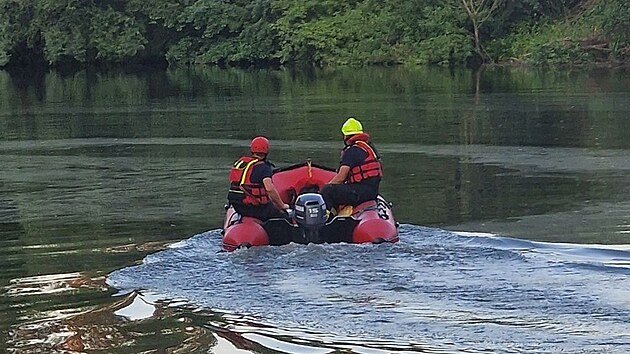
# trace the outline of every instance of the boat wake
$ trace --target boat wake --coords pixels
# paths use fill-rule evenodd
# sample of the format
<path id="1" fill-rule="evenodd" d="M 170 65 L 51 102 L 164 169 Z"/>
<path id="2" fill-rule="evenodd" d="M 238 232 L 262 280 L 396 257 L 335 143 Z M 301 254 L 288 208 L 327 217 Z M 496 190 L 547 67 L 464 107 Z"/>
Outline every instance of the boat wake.
<path id="1" fill-rule="evenodd" d="M 342 338 L 360 338 L 370 349 L 439 352 L 445 351 L 490 352 L 585 352 L 620 353 L 630 351 L 630 246 L 588 245 L 544 243 L 473 233 L 448 231 L 410 225 L 401 225 L 399 243 L 375 245 L 331 244 L 290 245 L 275 247 L 261 247 L 229 253 L 217 252 L 222 246 L 219 230 L 209 231 L 173 245 L 169 249 L 147 256 L 142 264 L 114 272 L 108 278 L 108 283 L 122 292 L 139 291 L 154 299 L 180 299 L 196 309 L 221 313 L 231 320 L 223 324 L 224 328 L 261 335 L 272 326 L 285 343 L 291 338 L 300 343 L 312 341 L 313 333 L 319 333 L 318 347 L 347 350 L 349 343 Z M 236 326 L 233 319 L 235 315 L 248 317 L 247 325 Z M 265 324 L 265 328 L 251 325 L 251 318 Z M 297 328 L 305 329 L 298 333 L 290 331 Z"/>

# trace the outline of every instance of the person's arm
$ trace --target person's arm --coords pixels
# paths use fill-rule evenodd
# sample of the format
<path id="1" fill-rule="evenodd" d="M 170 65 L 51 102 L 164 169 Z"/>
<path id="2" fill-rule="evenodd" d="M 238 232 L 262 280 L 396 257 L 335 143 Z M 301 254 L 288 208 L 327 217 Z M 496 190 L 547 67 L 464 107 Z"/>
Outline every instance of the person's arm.
<path id="1" fill-rule="evenodd" d="M 344 183 L 347 178 L 348 174 L 350 170 L 350 167 L 346 165 L 341 165 L 337 173 L 328 183 L 329 184 L 340 184 Z"/>
<path id="2" fill-rule="evenodd" d="M 271 177 L 267 177 L 263 179 L 263 184 L 271 200 L 276 207 L 280 210 L 285 210 L 289 208 L 289 205 L 283 202 L 277 190 L 273 184 Z"/>

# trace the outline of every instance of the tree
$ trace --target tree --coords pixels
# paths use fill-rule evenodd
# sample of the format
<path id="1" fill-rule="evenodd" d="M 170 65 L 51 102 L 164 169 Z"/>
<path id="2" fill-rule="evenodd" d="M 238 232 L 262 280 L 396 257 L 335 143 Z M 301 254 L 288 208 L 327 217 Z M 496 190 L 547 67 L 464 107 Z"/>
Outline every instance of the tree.
<path id="1" fill-rule="evenodd" d="M 499 6 L 502 2 L 502 0 L 461 0 L 462 7 L 464 8 L 472 24 L 473 30 L 474 47 L 476 52 L 482 59 L 485 62 L 493 60 L 484 51 L 481 44 L 480 31 L 481 26 L 488 20 L 490 19 L 493 13 Z"/>

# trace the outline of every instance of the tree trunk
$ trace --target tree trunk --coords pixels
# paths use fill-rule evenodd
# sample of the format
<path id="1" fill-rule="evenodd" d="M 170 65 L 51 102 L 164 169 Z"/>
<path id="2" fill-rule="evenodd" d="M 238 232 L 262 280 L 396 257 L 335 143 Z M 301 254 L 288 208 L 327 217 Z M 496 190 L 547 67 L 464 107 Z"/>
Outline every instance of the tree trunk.
<path id="1" fill-rule="evenodd" d="M 479 31 L 479 27 L 478 23 L 474 20 L 472 22 L 473 26 L 473 30 L 474 40 L 475 49 L 479 56 L 485 61 L 484 56 L 481 50 L 480 36 Z"/>
<path id="2" fill-rule="evenodd" d="M 473 27 L 473 38 L 475 50 L 484 63 L 492 60 L 485 52 L 482 47 L 480 35 L 480 29 L 484 22 L 488 20 L 492 15 L 492 14 L 498 7 L 502 0 L 491 0 L 490 5 L 484 0 L 461 0 L 461 4 L 469 18 Z"/>

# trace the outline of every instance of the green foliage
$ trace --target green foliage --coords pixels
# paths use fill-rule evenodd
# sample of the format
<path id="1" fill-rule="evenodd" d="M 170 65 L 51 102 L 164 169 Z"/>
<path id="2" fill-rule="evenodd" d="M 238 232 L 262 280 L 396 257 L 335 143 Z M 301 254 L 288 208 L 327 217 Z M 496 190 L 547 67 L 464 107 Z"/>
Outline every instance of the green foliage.
<path id="1" fill-rule="evenodd" d="M 606 2 L 600 2 L 589 10 L 560 22 L 544 20 L 533 25 L 523 24 L 512 33 L 491 43 L 488 48 L 500 61 L 511 60 L 524 61 L 534 65 L 561 64 L 587 64 L 600 60 L 609 60 L 609 53 L 619 58 L 627 55 L 629 42 L 628 31 L 630 18 L 630 12 L 622 1 L 613 0 Z"/>
<path id="2" fill-rule="evenodd" d="M 45 55 L 47 60 L 52 63 L 56 62 L 65 57 L 71 58 L 81 62 L 85 62 L 89 59 L 87 53 L 89 42 L 88 33 L 89 27 L 89 23 L 92 17 L 88 7 L 76 0 L 50 0 L 46 1 L 38 1 L 35 6 L 36 13 L 40 14 L 35 20 L 45 42 Z"/>
<path id="3" fill-rule="evenodd" d="M 41 56 L 41 60 L 53 65 L 66 62 L 83 63 L 124 63 L 130 60 L 151 56 L 176 64 L 204 64 L 230 66 L 306 64 L 320 66 L 414 64 L 464 65 L 488 54 L 495 61 L 517 60 L 537 64 L 584 63 L 599 60 L 626 60 L 630 54 L 630 7 L 622 0 L 597 1 L 563 0 L 539 0 L 505 1 L 482 23 L 476 23 L 479 34 L 477 43 L 472 20 L 458 0 L 152 0 L 0 0 L 0 66 L 25 58 Z"/>
<path id="4" fill-rule="evenodd" d="M 568 51 L 564 49 L 574 42 L 567 34 L 563 27 L 557 26 L 548 21 L 543 23 L 531 25 L 523 25 L 515 30 L 516 32 L 504 38 L 494 41 L 487 47 L 489 52 L 500 62 L 511 60 L 520 61 L 527 61 L 536 65 L 565 63 L 572 58 L 566 55 Z"/>
<path id="5" fill-rule="evenodd" d="M 0 17 L 5 25 L 0 33 L 0 44 L 5 48 L 4 52 L 9 52 L 22 43 L 35 52 L 42 52 L 49 63 L 54 64 L 68 59 L 83 63 L 99 60 L 110 62 L 120 61 L 134 56 L 143 49 L 146 41 L 143 35 L 143 27 L 135 21 L 133 16 L 123 11 L 114 10 L 111 5 L 103 5 L 104 1 L 97 4 L 93 1 L 69 0 L 1 0 Z"/>
<path id="6" fill-rule="evenodd" d="M 346 10 L 342 2 L 309 0 L 297 2 L 290 0 L 273 0 L 273 11 L 280 15 L 273 25 L 273 29 L 278 33 L 280 47 L 278 53 L 281 62 L 307 62 L 322 63 L 324 58 L 330 57 L 340 38 L 342 30 L 341 26 L 351 27 L 355 23 L 345 25 L 343 21 L 330 15 L 343 16 Z"/>
<path id="7" fill-rule="evenodd" d="M 610 40 L 610 47 L 612 56 L 618 60 L 623 60 L 630 57 L 630 7 L 626 1 L 620 0 L 611 0 L 607 3 L 601 2 L 588 14 L 596 18 L 601 25 L 602 34 Z"/>
<path id="8" fill-rule="evenodd" d="M 465 63 L 473 54 L 473 47 L 469 37 L 461 34 L 448 34 L 430 38 L 420 42 L 417 51 L 417 63 L 422 64 L 435 64 L 444 65 L 461 63 Z"/>
<path id="9" fill-rule="evenodd" d="M 296 34 L 288 39 L 285 43 L 290 43 L 288 48 L 302 48 L 302 52 L 297 57 L 304 61 L 311 60 L 320 65 L 358 65 L 374 63 L 390 63 L 400 61 L 393 54 L 386 51 L 391 47 L 388 42 L 389 28 L 383 25 L 383 18 L 379 14 L 369 13 L 361 8 L 356 9 L 349 9 L 331 18 L 326 18 L 304 24 Z M 308 54 L 311 50 L 314 53 L 309 60 Z"/>
<path id="10" fill-rule="evenodd" d="M 96 58 L 108 61 L 120 61 L 135 56 L 139 51 L 143 50 L 147 41 L 142 33 L 142 29 L 136 22 L 134 18 L 115 11 L 111 8 L 104 10 L 98 10 L 92 20 L 89 29 L 90 33 L 89 40 L 89 45 L 96 50 Z"/>
<path id="11" fill-rule="evenodd" d="M 284 8 L 284 15 L 278 21 L 276 26 L 282 39 L 281 57 L 283 61 L 310 61 L 322 66 L 331 65 L 349 65 L 416 63 L 439 63 L 446 62 L 458 64 L 465 63 L 470 54 L 470 48 L 467 31 L 463 28 L 464 24 L 462 14 L 455 11 L 453 6 L 444 5 L 445 2 L 417 1 L 361 1 L 352 7 L 331 3 L 322 13 L 335 15 L 316 17 L 308 6 L 297 9 L 293 7 Z"/>
<path id="12" fill-rule="evenodd" d="M 10 56 L 9 52 L 12 46 L 10 34 L 7 31 L 7 27 L 1 25 L 0 30 L 0 66 L 6 65 L 9 61 L 11 56 Z"/>
<path id="13" fill-rule="evenodd" d="M 593 61 L 590 54 L 582 50 L 579 43 L 574 41 L 553 41 L 555 42 L 546 43 L 534 48 L 530 58 L 530 62 L 536 65 L 553 64 L 585 64 Z"/>
<path id="14" fill-rule="evenodd" d="M 260 61 L 269 62 L 274 60 L 277 49 L 277 43 L 276 34 L 272 27 L 273 14 L 268 0 L 245 1 L 235 1 L 227 2 L 211 0 L 200 0 L 191 5 L 184 8 L 176 21 L 169 22 L 181 36 L 169 49 L 166 55 L 167 60 L 172 63 L 228 64 L 253 63 Z"/>
<path id="15" fill-rule="evenodd" d="M 453 4 L 449 5 L 440 5 L 434 6 L 426 6 L 422 8 L 420 12 L 422 16 L 419 20 L 415 30 L 415 36 L 408 39 L 410 45 L 416 43 L 413 53 L 414 62 L 420 64 L 437 64 L 444 65 L 448 64 L 455 65 L 465 63 L 473 56 L 473 43 L 469 33 L 466 29 L 466 25 L 467 17 L 463 11 L 458 11 L 457 7 Z"/>
<path id="16" fill-rule="evenodd" d="M 37 32 L 32 24 L 33 20 L 33 0 L 0 0 L 0 65 L 6 65 L 12 56 L 11 53 L 20 43 L 26 43 L 30 46 L 36 46 Z"/>

